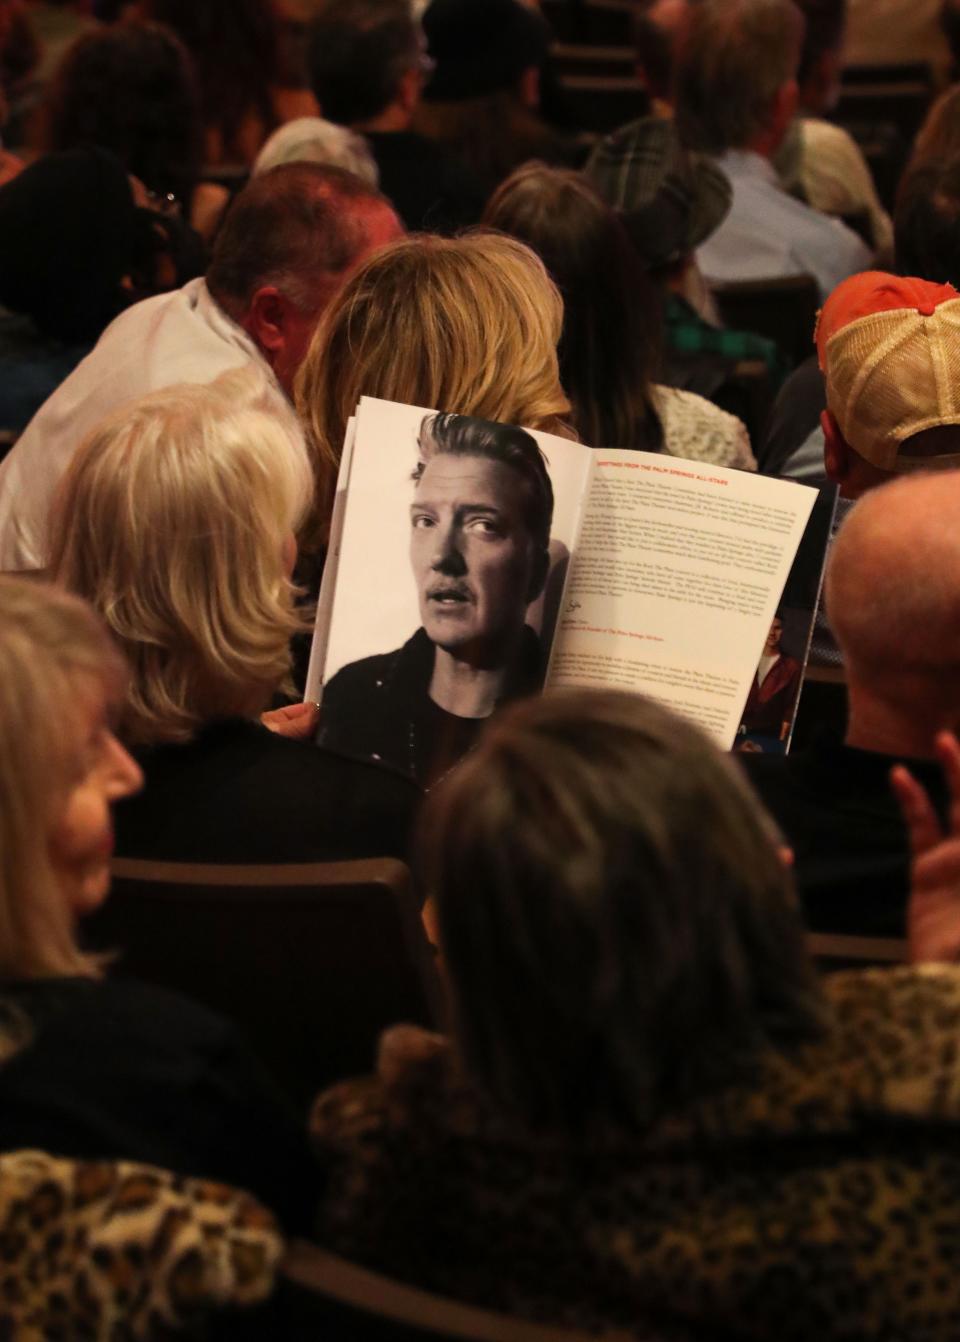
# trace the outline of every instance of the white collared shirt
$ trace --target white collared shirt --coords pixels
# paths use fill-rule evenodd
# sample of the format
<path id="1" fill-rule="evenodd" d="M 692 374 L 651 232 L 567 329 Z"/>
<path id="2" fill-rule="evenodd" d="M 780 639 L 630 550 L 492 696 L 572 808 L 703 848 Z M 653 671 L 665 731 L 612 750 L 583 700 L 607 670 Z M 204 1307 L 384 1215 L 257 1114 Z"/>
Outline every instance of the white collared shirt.
<path id="1" fill-rule="evenodd" d="M 870 268 L 873 256 L 859 237 L 837 219 L 828 218 L 787 194 L 781 187 L 771 162 L 753 151 L 729 151 L 717 159 L 718 164 L 730 181 L 733 194 L 730 212 L 716 231 L 697 251 L 697 261 L 708 283 L 774 278 L 806 273 L 816 278 L 822 302 L 837 284 L 852 274 Z"/>
<path id="2" fill-rule="evenodd" d="M 144 300 L 120 314 L 103 333 L 96 346 L 40 408 L 0 466 L 0 571 L 29 571 L 47 566 L 47 523 L 56 488 L 77 447 L 93 427 L 124 402 L 178 383 L 206 384 L 228 370 L 255 363 L 285 405 L 285 398 L 272 372 L 251 339 L 214 301 L 201 278 L 177 290 Z"/>

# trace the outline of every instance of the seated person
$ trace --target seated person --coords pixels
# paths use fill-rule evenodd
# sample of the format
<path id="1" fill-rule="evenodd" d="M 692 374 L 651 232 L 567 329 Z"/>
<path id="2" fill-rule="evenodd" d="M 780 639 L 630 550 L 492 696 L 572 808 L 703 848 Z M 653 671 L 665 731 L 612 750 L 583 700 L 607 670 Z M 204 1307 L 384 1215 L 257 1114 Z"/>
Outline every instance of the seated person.
<path id="1" fill-rule="evenodd" d="M 331 497 L 348 421 L 364 395 L 572 436 L 563 418 L 571 408 L 559 377 L 557 346 L 562 327 L 564 305 L 535 252 L 515 240 L 493 234 L 471 234 L 457 239 L 417 236 L 384 247 L 355 270 L 331 302 L 313 338 L 296 382 L 297 409 L 311 441 L 320 474 L 318 495 Z"/>
<path id="2" fill-rule="evenodd" d="M 419 599 L 421 627 L 399 650 L 343 666 L 324 688 L 319 742 L 351 754 L 387 762 L 427 785 L 436 782 L 474 745 L 485 722 L 500 704 L 540 689 L 543 671 L 538 637 L 524 621 L 528 607 L 541 595 L 548 572 L 553 493 L 549 475 L 535 438 L 521 429 L 453 414 L 428 415 L 421 426 L 411 514 L 410 556 Z"/>
<path id="3" fill-rule="evenodd" d="M 47 155 L 0 187 L 0 430 L 14 437 L 20 434 L 40 406 L 81 361 L 113 318 L 137 299 L 166 288 L 154 271 L 163 240 L 152 233 L 150 212 L 136 208 L 131 182 L 119 160 L 103 149 L 85 147 Z"/>
<path id="4" fill-rule="evenodd" d="M 792 120 L 798 96 L 797 79 L 804 20 L 791 0 L 703 0 L 691 7 L 689 27 L 678 64 L 677 120 L 681 136 L 689 146 L 713 154 L 732 184 L 732 207 L 726 219 L 698 251 L 698 264 L 709 283 L 810 274 L 816 279 L 822 301 L 842 279 L 871 265 L 872 253 L 850 228 L 786 194 L 778 180 L 772 160 Z"/>
<path id="5" fill-rule="evenodd" d="M 4 931 L 0 943 L 0 1150 L 43 1149 L 63 1156 L 135 1160 L 248 1188 L 280 1215 L 290 1230 L 303 1229 L 313 1183 L 309 1154 L 295 1118 L 228 1023 L 191 1002 L 138 983 L 104 979 L 102 962 L 82 952 L 77 923 L 108 896 L 113 838 L 110 808 L 142 786 L 141 771 L 110 729 L 123 694 L 124 668 L 107 632 L 82 601 L 36 583 L 4 577 L 0 582 L 0 914 Z"/>
<path id="6" fill-rule="evenodd" d="M 451 995 L 451 1040 L 402 1026 L 383 1037 L 378 1077 L 345 1082 L 317 1100 L 311 1126 L 325 1181 L 317 1231 L 328 1248 L 421 1287 L 541 1321 L 646 1338 L 924 1339 L 952 1342 L 960 1296 L 954 1265 L 960 1208 L 954 1196 L 960 1116 L 960 969 L 909 968 L 841 974 L 822 984 L 811 965 L 775 830 L 727 756 L 720 755 L 697 728 L 638 695 L 581 691 L 551 693 L 508 708 L 426 804 L 423 853 Z M 905 1255 L 910 1270 L 883 1270 Z"/>
<path id="7" fill-rule="evenodd" d="M 484 213 L 484 223 L 526 243 L 539 254 L 564 298 L 564 324 L 559 346 L 561 380 L 572 401 L 572 420 L 582 440 L 598 448 L 634 448 L 747 469 L 756 467 L 744 423 L 693 393 L 659 385 L 652 376 L 662 360 L 658 296 L 646 277 L 620 220 L 580 175 L 534 163 L 517 170 L 493 195 Z"/>
<path id="8" fill-rule="evenodd" d="M 312 500 L 312 477 L 306 449 L 291 415 L 283 419 L 264 379 L 247 371 L 228 373 L 207 387 L 172 386 L 119 410 L 86 438 L 64 477 L 51 527 L 52 570 L 60 584 L 87 598 L 102 615 L 131 667 L 118 729 L 149 780 L 147 791 L 117 808 L 117 848 L 124 856 L 176 861 L 291 863 L 406 854 L 407 836 L 418 794 L 406 780 L 272 732 L 258 719 L 290 671 L 290 637 L 305 625 L 291 577 L 296 555 L 295 533 Z M 301 717 L 278 725 L 306 734 L 315 716 L 304 707 Z"/>
<path id="9" fill-rule="evenodd" d="M 326 118 L 365 137 L 377 165 L 380 186 L 410 231 L 452 232 L 476 222 L 484 201 L 465 167 L 437 142 L 410 129 L 432 62 L 427 55 L 424 32 L 408 0 L 327 0 L 310 15 L 308 34 L 309 74 L 313 92 Z"/>
<path id="10" fill-rule="evenodd" d="M 849 715 L 843 744 L 820 739 L 786 757 L 737 756 L 780 826 L 794 854 L 797 883 L 808 926 L 818 931 L 903 937 L 909 884 L 908 840 L 888 778 L 893 764 L 906 763 L 928 789 L 941 811 L 947 800 L 935 758 L 936 733 L 957 723 L 960 697 L 955 668 L 960 656 L 955 597 L 960 588 L 960 546 L 954 521 L 960 514 L 960 472 L 920 473 L 870 491 L 850 512 L 832 547 L 826 581 L 827 613 L 846 668 Z"/>

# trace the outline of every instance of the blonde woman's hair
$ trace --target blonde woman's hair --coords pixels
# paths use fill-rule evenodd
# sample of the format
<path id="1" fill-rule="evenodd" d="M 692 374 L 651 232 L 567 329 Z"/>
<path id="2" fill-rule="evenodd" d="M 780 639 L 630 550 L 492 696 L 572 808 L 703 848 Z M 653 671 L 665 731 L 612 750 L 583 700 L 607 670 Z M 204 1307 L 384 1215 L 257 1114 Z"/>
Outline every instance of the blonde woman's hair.
<path id="1" fill-rule="evenodd" d="M 109 699 L 120 693 L 123 681 L 122 662 L 99 621 L 84 603 L 47 585 L 23 579 L 0 577 L 0 980 L 98 975 L 97 961 L 78 950 L 73 931 L 73 918 L 50 859 L 50 839 L 80 771 L 85 740 L 75 706 L 86 692 L 104 691 Z"/>
<path id="2" fill-rule="evenodd" d="M 301 434 L 260 375 L 246 370 L 225 374 L 208 386 L 176 386 L 150 395 L 121 409 L 91 432 L 74 458 L 58 493 L 51 524 L 51 570 L 58 582 L 88 599 L 101 614 L 129 662 L 131 677 L 119 733 L 130 744 L 185 741 L 209 718 L 258 713 L 290 668 L 290 635 L 304 627 L 284 562 L 284 546 L 306 513 L 312 496 L 311 468 Z"/>
<path id="3" fill-rule="evenodd" d="M 296 399 L 301 421 L 306 425 L 315 454 L 322 521 L 330 507 L 347 421 L 363 395 L 555 432 L 571 432 L 562 421 L 571 408 L 560 382 L 556 349 L 563 323 L 563 301 L 538 257 L 524 243 L 492 233 L 475 233 L 456 239 L 414 235 L 379 250 L 356 270 L 325 311 L 296 381 Z"/>

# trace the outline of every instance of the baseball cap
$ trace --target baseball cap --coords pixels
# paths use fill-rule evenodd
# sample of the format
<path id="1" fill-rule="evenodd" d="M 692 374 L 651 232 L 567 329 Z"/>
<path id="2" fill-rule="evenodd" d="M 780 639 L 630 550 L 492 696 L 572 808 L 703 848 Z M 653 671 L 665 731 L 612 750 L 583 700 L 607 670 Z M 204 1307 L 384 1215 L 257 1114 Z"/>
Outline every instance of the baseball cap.
<path id="1" fill-rule="evenodd" d="M 862 457 L 883 471 L 904 471 L 923 466 L 960 465 L 960 453 L 910 456 L 909 438 L 928 429 L 960 424 L 960 293 L 952 286 L 870 270 L 845 280 L 831 293 L 819 315 L 815 336 L 820 367 L 826 379 L 827 404 L 848 444 Z"/>

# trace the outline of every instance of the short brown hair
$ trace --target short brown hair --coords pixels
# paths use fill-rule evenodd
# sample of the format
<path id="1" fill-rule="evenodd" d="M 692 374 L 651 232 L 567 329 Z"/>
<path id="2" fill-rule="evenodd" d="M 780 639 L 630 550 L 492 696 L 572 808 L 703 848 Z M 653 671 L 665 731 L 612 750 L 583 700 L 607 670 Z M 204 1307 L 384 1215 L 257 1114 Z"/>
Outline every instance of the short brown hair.
<path id="1" fill-rule="evenodd" d="M 782 87 L 797 74 L 804 33 L 804 18 L 792 0 L 699 0 L 692 8 L 689 27 L 680 53 L 677 70 L 677 120 L 682 140 L 691 147 L 713 153 L 745 147 L 765 130 L 775 96 Z"/>
<path id="2" fill-rule="evenodd" d="M 366 245 L 364 215 L 376 204 L 390 209 L 387 199 L 350 173 L 335 167 L 304 162 L 281 165 L 253 178 L 234 201 L 218 235 L 206 283 L 215 300 L 233 317 L 245 311 L 258 287 L 274 284 L 304 312 L 316 311 L 325 304 Z"/>
<path id="3" fill-rule="evenodd" d="M 628 693 L 577 690 L 550 693 L 504 710 L 474 750 L 427 801 L 421 831 L 424 875 L 436 900 L 441 944 L 451 982 L 456 1035 L 467 1070 L 498 1106 L 535 1122 L 573 1131 L 607 1119 L 639 1129 L 674 1107 L 745 1076 L 761 1051 L 818 1034 L 826 1012 L 805 946 L 789 875 L 777 853 L 774 827 L 730 758 L 720 754 L 699 729 L 652 702 Z"/>

